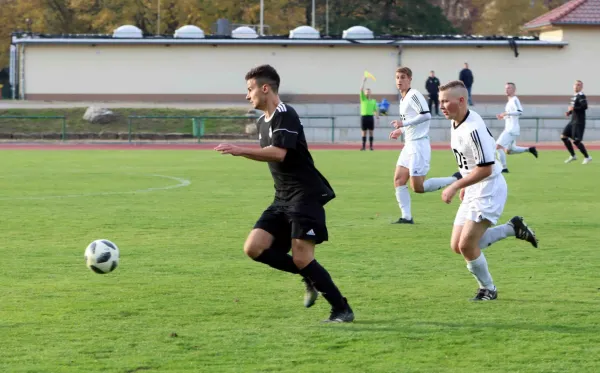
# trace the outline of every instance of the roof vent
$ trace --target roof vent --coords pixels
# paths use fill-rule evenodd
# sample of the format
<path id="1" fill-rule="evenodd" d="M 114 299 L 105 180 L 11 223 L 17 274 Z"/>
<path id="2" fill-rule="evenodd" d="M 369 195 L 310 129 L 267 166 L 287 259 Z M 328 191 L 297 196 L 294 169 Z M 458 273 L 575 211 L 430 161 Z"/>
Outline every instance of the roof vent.
<path id="1" fill-rule="evenodd" d="M 320 37 L 320 33 L 315 29 L 309 26 L 300 26 L 290 31 L 289 38 L 298 39 L 319 39 Z"/>
<path id="2" fill-rule="evenodd" d="M 175 31 L 174 36 L 176 38 L 184 38 L 188 39 L 201 38 L 205 38 L 205 34 L 204 34 L 203 30 L 196 26 L 192 25 L 186 25 L 181 27 Z"/>
<path id="3" fill-rule="evenodd" d="M 142 30 L 132 25 L 123 25 L 114 30 L 113 35 L 114 38 L 143 38 L 143 35 Z"/>
<path id="4" fill-rule="evenodd" d="M 343 32 L 342 38 L 347 39 L 373 39 L 374 35 L 372 31 L 367 28 L 363 26 L 353 26 Z"/>
<path id="5" fill-rule="evenodd" d="M 247 26 L 240 26 L 233 30 L 231 34 L 233 38 L 241 38 L 248 39 L 257 38 L 258 36 L 257 32 L 252 28 Z"/>

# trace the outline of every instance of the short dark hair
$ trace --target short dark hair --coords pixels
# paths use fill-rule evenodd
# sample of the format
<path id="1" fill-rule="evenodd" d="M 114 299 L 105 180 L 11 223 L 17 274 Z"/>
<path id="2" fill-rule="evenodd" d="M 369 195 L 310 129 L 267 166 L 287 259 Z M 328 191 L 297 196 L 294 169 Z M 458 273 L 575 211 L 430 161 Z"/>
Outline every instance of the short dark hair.
<path id="1" fill-rule="evenodd" d="M 259 85 L 268 84 L 274 92 L 277 93 L 279 89 L 280 83 L 280 79 L 279 75 L 276 70 L 271 65 L 266 64 L 255 67 L 248 72 L 245 77 L 246 81 L 253 79 L 255 79 Z"/>
<path id="2" fill-rule="evenodd" d="M 513 86 L 513 88 L 517 89 L 516 88 L 516 84 L 512 82 L 508 82 L 505 84 Z"/>

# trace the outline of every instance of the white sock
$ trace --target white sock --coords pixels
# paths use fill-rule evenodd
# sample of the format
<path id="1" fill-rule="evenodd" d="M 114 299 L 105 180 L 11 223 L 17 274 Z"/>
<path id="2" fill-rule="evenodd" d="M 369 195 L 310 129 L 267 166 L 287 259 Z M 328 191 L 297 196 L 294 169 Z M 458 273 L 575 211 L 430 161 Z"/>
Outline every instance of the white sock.
<path id="1" fill-rule="evenodd" d="M 489 272 L 487 262 L 483 253 L 476 259 L 472 261 L 467 261 L 467 268 L 472 274 L 478 282 L 480 288 L 484 288 L 490 290 L 496 290 L 491 275 Z"/>
<path id="2" fill-rule="evenodd" d="M 425 193 L 426 192 L 431 192 L 439 190 L 448 185 L 449 185 L 457 180 L 455 177 L 442 177 L 438 178 L 432 178 L 425 180 L 424 184 L 423 184 Z"/>
<path id="3" fill-rule="evenodd" d="M 396 187 L 396 198 L 399 204 L 399 206 L 402 212 L 402 218 L 408 220 L 412 219 L 411 210 L 411 201 L 410 196 L 407 184 L 402 186 Z"/>
<path id="4" fill-rule="evenodd" d="M 485 249 L 494 243 L 505 238 L 509 236 L 515 236 L 514 228 L 508 224 L 504 224 L 502 225 L 496 226 L 492 228 L 487 229 L 483 236 L 479 242 L 479 246 L 481 250 Z"/>
<path id="5" fill-rule="evenodd" d="M 501 163 L 503 168 L 505 169 L 507 168 L 506 161 L 506 155 L 504 151 L 505 150 L 499 149 L 498 148 L 497 153 L 498 157 Z"/>
<path id="6" fill-rule="evenodd" d="M 511 153 L 518 154 L 522 153 L 530 151 L 529 150 L 529 148 L 527 147 L 511 146 L 510 149 Z"/>

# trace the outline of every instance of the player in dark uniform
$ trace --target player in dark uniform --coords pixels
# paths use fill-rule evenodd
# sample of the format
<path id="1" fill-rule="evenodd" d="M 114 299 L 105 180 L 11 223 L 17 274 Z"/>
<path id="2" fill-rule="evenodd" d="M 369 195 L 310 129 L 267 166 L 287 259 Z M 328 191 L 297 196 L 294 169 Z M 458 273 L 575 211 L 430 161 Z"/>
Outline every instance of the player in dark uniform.
<path id="1" fill-rule="evenodd" d="M 275 200 L 263 213 L 250 233 L 244 245 L 244 251 L 250 258 L 279 270 L 301 275 L 306 286 L 304 305 L 310 308 L 315 302 L 320 292 L 333 308 L 327 322 L 350 322 L 354 320 L 353 311 L 332 280 L 329 274 L 314 258 L 315 245 L 328 240 L 324 205 L 335 197 L 332 187 L 316 168 L 308 148 L 300 118 L 292 107 L 281 102 L 278 95 L 280 79 L 275 69 L 268 65 L 261 65 L 249 71 L 246 76 L 248 92 L 246 97 L 256 109 L 262 110 L 265 114 L 258 119 L 257 126 L 261 149 L 240 147 L 232 144 L 220 144 L 214 149 L 224 154 L 244 157 L 257 161 L 267 162 L 275 184 Z M 288 254 L 291 248 L 292 256 Z"/>
<path id="2" fill-rule="evenodd" d="M 583 164 L 589 163 L 592 159 L 587 152 L 586 148 L 582 142 L 586 123 L 586 111 L 588 106 L 586 97 L 582 90 L 583 88 L 583 81 L 577 80 L 574 85 L 574 94 L 571 99 L 570 105 L 568 110 L 566 113 L 566 117 L 571 116 L 571 120 L 565 127 L 561 135 L 561 139 L 565 145 L 571 156 L 564 163 L 569 163 L 577 159 L 571 142 L 571 138 L 584 157 Z"/>

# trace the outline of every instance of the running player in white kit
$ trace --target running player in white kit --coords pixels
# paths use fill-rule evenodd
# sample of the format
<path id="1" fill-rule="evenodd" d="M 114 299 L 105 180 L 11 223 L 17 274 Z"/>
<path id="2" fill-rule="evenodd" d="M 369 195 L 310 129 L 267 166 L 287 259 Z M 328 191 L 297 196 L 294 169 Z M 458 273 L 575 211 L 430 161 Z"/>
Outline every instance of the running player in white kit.
<path id="1" fill-rule="evenodd" d="M 511 154 L 520 154 L 525 152 L 529 152 L 537 158 L 539 153 L 535 147 L 520 147 L 516 145 L 516 140 L 520 133 L 520 129 L 519 118 L 522 114 L 523 110 L 520 102 L 516 94 L 516 87 L 514 83 L 508 82 L 505 86 L 505 90 L 508 100 L 503 113 L 497 114 L 497 119 L 505 121 L 505 128 L 498 138 L 497 143 L 497 153 L 503 168 L 501 172 L 508 173 L 506 155 Z"/>
<path id="2" fill-rule="evenodd" d="M 477 301 L 493 300 L 497 298 L 497 291 L 489 271 L 486 259 L 482 251 L 493 243 L 510 236 L 526 241 L 537 247 L 538 241 L 533 231 L 528 227 L 520 216 L 513 217 L 508 223 L 493 227 L 501 216 L 507 199 L 507 185 L 500 164 L 495 161 L 495 144 L 494 139 L 480 115 L 468 108 L 468 92 L 462 81 L 453 81 L 440 87 L 440 103 L 442 112 L 447 119 L 451 119 L 451 147 L 462 177 L 442 191 L 442 200 L 449 204 L 459 191 L 461 202 L 455 218 L 451 239 L 451 247 L 454 252 L 463 256 L 467 264 L 467 268 L 477 280 L 479 287 L 478 292 L 472 300 Z"/>
<path id="3" fill-rule="evenodd" d="M 397 201 L 403 215 L 392 224 L 414 224 L 411 208 L 411 199 L 408 189 L 407 183 L 410 178 L 411 189 L 416 193 L 421 193 L 437 191 L 460 178 L 460 173 L 455 173 L 452 177 L 432 178 L 424 180 L 430 168 L 431 150 L 429 131 L 431 116 L 428 105 L 423 95 L 415 89 L 411 88 L 412 72 L 408 67 L 401 67 L 396 70 L 396 85 L 401 94 L 400 109 L 400 120 L 396 120 L 391 123 L 396 129 L 390 133 L 390 139 L 397 139 L 403 132 L 405 143 L 397 162 L 394 177 L 394 183 Z"/>

